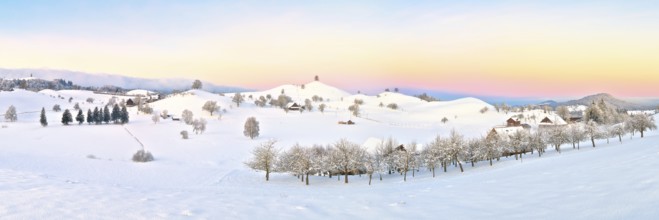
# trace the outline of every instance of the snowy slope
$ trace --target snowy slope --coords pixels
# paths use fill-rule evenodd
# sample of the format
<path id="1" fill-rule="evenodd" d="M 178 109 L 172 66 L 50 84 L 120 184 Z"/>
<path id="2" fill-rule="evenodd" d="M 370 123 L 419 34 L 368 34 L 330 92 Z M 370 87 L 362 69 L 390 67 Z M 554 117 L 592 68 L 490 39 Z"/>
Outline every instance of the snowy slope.
<path id="1" fill-rule="evenodd" d="M 370 187 L 366 176 L 351 176 L 350 184 L 344 184 L 335 178 L 311 176 L 311 186 L 305 186 L 289 174 L 273 174 L 270 182 L 264 182 L 262 173 L 251 171 L 242 163 L 250 157 L 252 147 L 266 140 L 276 139 L 278 148 L 286 149 L 297 143 L 305 146 L 334 143 L 343 137 L 370 149 L 391 136 L 401 143 L 416 141 L 423 146 L 437 135 L 446 136 L 453 129 L 467 136 L 482 136 L 493 126 L 503 123 L 513 114 L 498 113 L 488 104 L 473 97 L 444 102 L 427 102 L 397 93 L 383 93 L 378 96 L 351 95 L 321 83 L 309 83 L 301 94 L 331 97 L 326 112 L 286 112 L 273 107 L 258 108 L 248 100 L 238 108 L 231 100 L 231 93 L 225 96 L 198 90 L 192 90 L 149 104 L 156 111 L 168 110 L 172 114 L 180 114 L 185 108 L 193 111 L 195 118 L 202 117 L 208 120 L 207 132 L 200 134 L 191 134 L 188 140 L 182 140 L 178 132 L 192 128 L 182 122 L 169 120 L 153 123 L 150 115 L 138 114 L 131 108 L 130 123 L 125 125 L 60 125 L 61 112 L 47 112 L 49 127 L 40 127 L 37 114 L 20 115 L 17 123 L 0 122 L 0 198 L 0 217 L 11 219 L 118 219 L 170 219 L 174 218 L 215 219 L 435 219 L 439 218 L 456 219 L 495 218 L 502 219 L 653 219 L 659 216 L 659 176 L 653 174 L 659 166 L 659 131 L 646 132 L 646 138 L 624 137 L 622 144 L 598 139 L 597 148 L 583 147 L 577 151 L 564 144 L 562 155 L 550 150 L 540 158 L 535 155 L 525 155 L 522 161 L 504 157 L 492 167 L 482 161 L 474 167 L 467 165 L 464 173 L 453 167 L 435 178 L 424 168 L 404 182 L 398 174 L 384 175 L 382 182 L 376 178 Z M 11 104 L 30 111 L 61 104 L 63 109 L 72 107 L 74 102 L 80 102 L 83 109 L 101 105 L 113 96 L 82 91 L 59 91 L 45 90 L 38 93 L 17 90 L 12 92 L 0 92 L 0 115 Z M 242 135 L 245 118 L 254 116 L 261 124 L 261 134 L 255 141 Z M 131 154 L 143 147 L 154 154 L 156 161 L 142 164 L 130 161 Z M 224 111 L 221 118 L 201 110 L 201 106 L 207 101 L 216 101 Z M 354 103 L 354 99 L 364 99 L 361 118 L 352 116 L 346 108 Z M 399 110 L 379 106 L 379 102 L 399 104 Z M 347 127 L 336 122 L 352 119 L 356 124 Z M 92 104 L 82 104 L 89 96 L 97 100 Z M 279 93 L 277 88 L 258 94 Z M 484 106 L 491 109 L 485 113 L 479 112 Z M 443 117 L 449 119 L 447 123 L 440 122 Z M 67 97 L 75 98 L 70 104 Z"/>

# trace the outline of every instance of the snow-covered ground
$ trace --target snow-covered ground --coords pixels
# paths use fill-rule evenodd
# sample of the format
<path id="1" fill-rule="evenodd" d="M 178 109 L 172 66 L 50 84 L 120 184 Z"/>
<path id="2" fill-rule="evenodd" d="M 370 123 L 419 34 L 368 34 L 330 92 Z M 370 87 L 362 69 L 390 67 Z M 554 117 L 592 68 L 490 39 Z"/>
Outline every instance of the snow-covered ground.
<path id="1" fill-rule="evenodd" d="M 185 109 L 191 109 L 196 117 L 205 117 L 209 122 L 206 132 L 183 140 L 178 133 L 192 128 L 178 121 L 164 120 L 154 125 L 149 115 L 139 114 L 131 107 L 131 123 L 124 125 L 60 125 L 61 112 L 47 111 L 49 126 L 44 128 L 38 122 L 38 112 L 43 106 L 49 111 L 55 103 L 70 109 L 78 101 L 83 111 L 104 104 L 111 96 L 80 91 L 0 92 L 0 115 L 12 104 L 19 112 L 17 123 L 0 122 L 0 183 L 0 215 L 4 219 L 118 219 L 167 219 L 176 218 L 211 219 L 414 219 L 468 219 L 481 218 L 516 219 L 656 219 L 659 215 L 659 174 L 659 132 L 648 132 L 644 139 L 625 137 L 623 143 L 599 141 L 597 148 L 583 147 L 578 151 L 565 145 L 561 155 L 550 150 L 540 158 L 535 155 L 528 155 L 521 161 L 506 157 L 492 166 L 482 162 L 473 167 L 466 165 L 464 174 L 454 167 L 434 178 L 423 169 L 405 183 L 399 174 L 385 175 L 383 181 L 375 180 L 369 187 L 367 176 L 351 176 L 349 184 L 326 177 L 312 176 L 308 187 L 289 174 L 274 174 L 269 182 L 264 181 L 264 174 L 250 170 L 242 163 L 249 158 L 252 147 L 269 139 L 278 139 L 277 146 L 284 149 L 294 145 L 331 144 L 342 138 L 367 145 L 392 136 L 403 144 L 414 140 L 424 145 L 438 135 L 446 135 L 453 129 L 472 137 L 485 135 L 488 130 L 505 122 L 512 114 L 496 113 L 491 106 L 477 99 L 468 98 L 445 102 L 427 102 L 395 93 L 383 93 L 378 96 L 351 95 L 315 81 L 296 92 L 304 99 L 316 95 L 330 98 L 326 112 L 286 112 L 275 108 L 257 108 L 249 98 L 238 108 L 231 102 L 230 93 L 225 96 L 194 90 L 150 104 L 157 111 L 167 110 L 172 114 L 178 114 Z M 242 135 L 245 118 L 255 116 L 261 125 L 261 136 L 253 141 Z M 134 163 L 129 158 L 142 147 L 135 137 L 155 156 L 155 161 L 147 163 Z M 215 100 L 227 112 L 220 117 L 201 110 L 201 106 L 208 100 Z M 364 100 L 362 117 L 354 117 L 346 110 L 355 98 Z M 287 92 L 297 86 L 285 86 L 254 94 L 255 98 L 265 94 L 278 95 L 282 88 Z M 380 102 L 398 104 L 401 109 L 395 110 L 378 106 Z M 353 120 L 357 125 L 345 126 L 337 121 Z M 478 111 L 488 106 L 491 110 L 483 114 Z M 84 103 L 89 96 L 95 99 L 94 103 Z M 440 122 L 443 117 L 450 119 L 447 123 Z"/>

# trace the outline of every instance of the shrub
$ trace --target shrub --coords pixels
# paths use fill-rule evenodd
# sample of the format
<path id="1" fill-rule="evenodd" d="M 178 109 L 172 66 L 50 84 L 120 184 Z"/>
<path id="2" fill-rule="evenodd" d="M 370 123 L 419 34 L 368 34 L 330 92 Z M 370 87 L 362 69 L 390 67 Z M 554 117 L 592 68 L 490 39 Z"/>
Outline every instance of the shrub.
<path id="1" fill-rule="evenodd" d="M 396 103 L 391 103 L 387 105 L 387 107 L 394 110 L 398 109 L 398 107 Z"/>
<path id="2" fill-rule="evenodd" d="M 480 113 L 483 114 L 487 112 L 488 110 L 489 112 L 489 108 L 486 106 L 484 107 L 481 109 L 480 108 Z"/>
<path id="3" fill-rule="evenodd" d="M 147 151 L 143 150 L 139 150 L 133 155 L 132 160 L 135 162 L 146 162 L 153 161 L 154 159 L 151 153 Z"/>

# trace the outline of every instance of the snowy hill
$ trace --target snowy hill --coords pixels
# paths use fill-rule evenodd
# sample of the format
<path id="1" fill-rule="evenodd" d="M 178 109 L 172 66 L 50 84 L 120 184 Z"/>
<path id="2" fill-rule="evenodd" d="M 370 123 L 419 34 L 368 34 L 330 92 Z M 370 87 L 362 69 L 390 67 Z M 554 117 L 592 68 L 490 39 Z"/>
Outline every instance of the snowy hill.
<path id="1" fill-rule="evenodd" d="M 194 134 L 190 125 L 169 119 L 152 122 L 152 116 L 137 112 L 135 107 L 130 107 L 130 124 L 77 125 L 64 126 L 59 122 L 63 113 L 50 111 L 54 103 L 71 110 L 76 102 L 84 110 L 102 106 L 115 96 L 76 90 L 53 90 L 0 92 L 0 115 L 12 104 L 20 111 L 17 122 L 0 122 L 0 196 L 0 216 L 11 219 L 139 218 L 158 219 L 182 218 L 211 219 L 221 218 L 236 219 L 346 218 L 351 219 L 435 219 L 441 212 L 441 218 L 458 219 L 492 218 L 523 219 L 535 218 L 651 219 L 659 215 L 659 177 L 651 175 L 659 164 L 659 131 L 649 131 L 644 138 L 625 136 L 623 142 L 596 140 L 597 148 L 587 147 L 590 142 L 583 141 L 579 151 L 565 144 L 560 154 L 550 147 L 542 157 L 528 152 L 521 161 L 511 157 L 503 157 L 491 167 L 484 160 L 471 166 L 464 162 L 465 172 L 450 164 L 446 172 L 438 170 L 435 179 L 426 167 L 421 167 L 404 182 L 399 174 L 384 174 L 381 181 L 375 175 L 371 186 L 367 175 L 351 175 L 349 185 L 338 182 L 336 177 L 310 175 L 311 185 L 306 186 L 289 173 L 273 173 L 269 182 L 263 181 L 263 173 L 251 170 L 243 163 L 250 158 L 253 147 L 268 140 L 276 140 L 276 147 L 284 151 L 294 146 L 331 145 L 342 139 L 359 144 L 370 152 L 385 139 L 395 138 L 398 143 L 405 144 L 415 141 L 421 149 L 438 136 L 447 137 L 453 129 L 467 137 L 482 137 L 494 126 L 519 113 L 499 113 L 490 105 L 476 98 L 463 98 L 451 101 L 427 102 L 405 94 L 387 92 L 376 95 L 351 94 L 320 82 L 311 82 L 304 86 L 284 85 L 266 91 L 243 93 L 247 98 L 239 107 L 231 101 L 234 94 L 218 94 L 200 90 L 189 90 L 149 104 L 157 113 L 166 110 L 178 116 L 185 109 L 192 111 L 195 117 L 208 120 L 206 133 Z M 296 101 L 322 95 L 323 101 L 311 102 L 315 110 L 302 112 L 286 111 L 272 106 L 258 107 L 252 102 L 261 95 L 279 96 L 282 89 Z M 244 137 L 243 130 L 247 117 L 254 117 L 260 122 L 260 135 L 254 140 Z M 147 163 L 131 162 L 132 154 L 142 148 L 152 152 L 157 160 Z M 523 118 L 529 123 L 556 115 L 536 110 L 523 112 Z M 213 115 L 201 108 L 208 101 L 216 101 L 221 110 Z M 347 107 L 355 104 L 355 99 L 362 100 L 359 116 L 353 116 Z M 40 126 L 38 110 L 46 108 L 48 127 Z M 182 139 L 179 133 L 184 130 L 191 133 L 189 139 Z M 336 122 L 352 120 L 355 125 L 341 125 Z M 321 103 L 327 106 L 323 113 L 317 110 Z M 398 108 L 386 107 L 393 102 Z"/>

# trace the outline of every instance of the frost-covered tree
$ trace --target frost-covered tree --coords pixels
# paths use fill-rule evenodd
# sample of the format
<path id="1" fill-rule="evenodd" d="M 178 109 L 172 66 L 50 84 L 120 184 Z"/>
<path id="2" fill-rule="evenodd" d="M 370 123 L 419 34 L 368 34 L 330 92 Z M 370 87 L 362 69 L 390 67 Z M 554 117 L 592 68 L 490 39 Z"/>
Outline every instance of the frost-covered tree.
<path id="1" fill-rule="evenodd" d="M 186 130 L 184 130 L 180 132 L 180 134 L 182 137 L 182 139 L 187 139 L 189 138 L 188 133 Z"/>
<path id="2" fill-rule="evenodd" d="M 532 151 L 535 150 L 538 152 L 538 156 L 541 157 L 543 153 L 544 153 L 547 146 L 547 144 L 545 140 L 546 139 L 543 134 L 542 132 L 535 132 L 529 136 L 529 147 Z"/>
<path id="3" fill-rule="evenodd" d="M 214 112 L 219 111 L 219 108 L 221 107 L 218 106 L 216 101 L 208 101 L 202 106 L 202 110 L 207 111 L 209 112 L 212 117 L 213 113 Z"/>
<path id="4" fill-rule="evenodd" d="M 571 116 L 569 110 L 566 106 L 558 106 L 556 109 L 556 114 L 564 120 L 564 121 L 569 122 Z"/>
<path id="5" fill-rule="evenodd" d="M 647 116 L 643 114 L 639 114 L 632 116 L 632 126 L 635 130 L 640 132 L 642 139 L 644 136 L 644 132 L 648 130 L 653 130 L 657 129 L 657 127 L 654 121 L 652 120 Z"/>
<path id="6" fill-rule="evenodd" d="M 182 120 L 187 124 L 190 125 L 192 124 L 194 115 L 193 114 L 190 110 L 185 109 L 182 113 L 181 118 L 182 116 Z"/>
<path id="7" fill-rule="evenodd" d="M 239 93 L 235 93 L 234 98 L 233 96 L 232 102 L 236 103 L 237 107 L 240 107 L 240 104 L 244 102 L 244 98 L 242 94 L 238 92 Z"/>
<path id="8" fill-rule="evenodd" d="M 12 105 L 10 106 L 9 106 L 4 116 L 6 121 L 13 122 L 17 121 L 17 115 L 16 108 Z"/>
<path id="9" fill-rule="evenodd" d="M 594 140 L 599 138 L 600 136 L 600 129 L 596 121 L 595 120 L 591 120 L 587 122 L 586 122 L 584 126 L 584 129 L 585 133 L 590 139 L 593 147 L 596 147 L 595 142 Z"/>
<path id="10" fill-rule="evenodd" d="M 79 124 L 79 125 L 83 123 L 84 123 L 85 117 L 81 109 L 79 109 L 75 119 Z"/>
<path id="11" fill-rule="evenodd" d="M 279 95 L 275 103 L 275 105 L 283 109 L 286 109 L 286 106 L 293 100 L 290 97 L 283 94 Z"/>
<path id="12" fill-rule="evenodd" d="M 360 168 L 363 163 L 362 159 L 365 152 L 359 145 L 348 141 L 346 139 L 342 139 L 334 145 L 334 149 L 332 157 L 337 167 L 344 175 L 344 183 L 349 183 L 348 178 L 348 174 L 352 172 L 356 171 Z"/>
<path id="13" fill-rule="evenodd" d="M 489 112 L 489 108 L 486 106 L 484 107 L 478 111 L 482 114 L 483 114 L 487 112 L 488 110 Z"/>
<path id="14" fill-rule="evenodd" d="M 265 175 L 266 181 L 270 181 L 269 180 L 270 173 L 274 170 L 274 166 L 277 162 L 278 155 L 278 151 L 273 144 L 277 143 L 273 140 L 269 140 L 269 141 L 262 143 L 254 148 L 252 151 L 252 157 L 244 164 L 252 169 L 259 171 L 265 171 Z"/>
<path id="15" fill-rule="evenodd" d="M 46 127 L 48 124 L 47 119 L 45 113 L 45 108 L 42 108 L 40 115 L 40 124 L 44 127 Z"/>
<path id="16" fill-rule="evenodd" d="M 140 111 L 146 114 L 151 114 L 153 113 L 153 109 L 154 108 L 150 107 L 151 106 L 147 103 L 145 104 L 141 107 Z"/>
<path id="17" fill-rule="evenodd" d="M 616 136 L 619 138 L 619 142 L 622 143 L 622 136 L 623 136 L 627 133 L 626 129 L 625 129 L 623 124 L 616 124 L 618 125 L 613 125 L 610 129 L 611 135 Z"/>
<path id="18" fill-rule="evenodd" d="M 207 121 L 205 119 L 201 118 L 197 119 L 195 119 L 192 124 L 193 126 L 193 132 L 195 132 L 195 134 L 199 134 L 205 132 L 206 128 Z"/>
<path id="19" fill-rule="evenodd" d="M 154 124 L 159 122 L 160 120 L 160 116 L 156 113 L 154 113 L 151 118 L 154 123 Z"/>
<path id="20" fill-rule="evenodd" d="M 313 109 L 312 101 L 309 99 L 305 99 L 305 108 L 306 110 L 311 112 Z"/>
<path id="21" fill-rule="evenodd" d="M 62 117 L 61 122 L 65 125 L 67 125 L 73 121 L 72 115 L 71 114 L 69 110 L 67 109 L 66 109 L 63 114 Z"/>
<path id="22" fill-rule="evenodd" d="M 55 104 L 52 109 L 53 111 L 57 112 L 61 111 L 61 109 L 60 105 L 56 104 Z"/>
<path id="23" fill-rule="evenodd" d="M 245 122 L 243 134 L 251 139 L 253 139 L 259 136 L 259 130 L 260 132 L 259 123 L 255 117 L 249 117 Z"/>
<path id="24" fill-rule="evenodd" d="M 295 175 L 300 177 L 301 181 L 306 181 L 306 185 L 309 185 L 309 181 L 308 177 L 311 172 L 314 171 L 314 160 L 312 152 L 310 148 L 306 148 L 296 144 L 287 151 L 283 153 L 280 159 L 281 164 L 280 168 L 284 171 L 289 172 Z"/>
<path id="25" fill-rule="evenodd" d="M 395 103 L 391 103 L 387 105 L 387 107 L 393 110 L 397 110 L 398 109 L 398 105 Z"/>
<path id="26" fill-rule="evenodd" d="M 580 124 L 571 124 L 567 129 L 567 139 L 572 145 L 574 150 L 575 146 L 578 150 L 580 147 L 580 142 L 585 140 L 586 139 L 586 135 L 584 130 L 582 129 L 582 125 Z"/>
<path id="27" fill-rule="evenodd" d="M 421 154 L 423 158 L 424 165 L 429 169 L 431 170 L 433 174 L 433 179 L 435 176 L 435 170 L 438 164 L 441 162 L 442 158 L 442 153 L 440 147 L 440 142 L 442 142 L 442 139 L 438 135 L 434 140 L 427 144 L 425 146 Z"/>
<path id="28" fill-rule="evenodd" d="M 194 89 L 202 89 L 203 86 L 201 81 L 199 80 L 195 80 L 193 83 L 191 88 Z"/>
<path id="29" fill-rule="evenodd" d="M 556 126 L 552 126 L 554 127 L 545 128 L 544 131 L 547 135 L 547 140 L 548 144 L 552 145 L 558 153 L 561 153 L 560 145 L 567 143 L 569 140 L 566 130 L 562 127 Z"/>
<path id="30" fill-rule="evenodd" d="M 94 98 L 93 98 L 90 97 L 86 99 L 86 102 L 90 103 L 90 104 L 94 102 Z"/>

